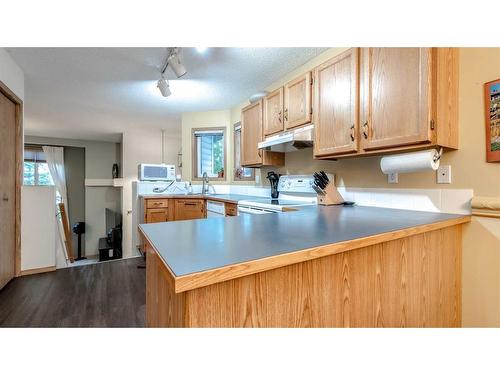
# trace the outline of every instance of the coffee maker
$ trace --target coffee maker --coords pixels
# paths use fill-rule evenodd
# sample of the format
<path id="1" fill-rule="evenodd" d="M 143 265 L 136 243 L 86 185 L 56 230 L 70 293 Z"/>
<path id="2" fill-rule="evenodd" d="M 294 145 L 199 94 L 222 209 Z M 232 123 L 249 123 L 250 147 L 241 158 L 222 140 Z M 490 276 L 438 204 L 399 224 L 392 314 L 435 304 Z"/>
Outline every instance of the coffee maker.
<path id="1" fill-rule="evenodd" d="M 274 199 L 278 199 L 279 194 L 278 189 L 279 175 L 274 172 L 275 171 L 269 171 L 267 175 L 267 179 L 269 180 L 271 187 L 271 198 Z"/>

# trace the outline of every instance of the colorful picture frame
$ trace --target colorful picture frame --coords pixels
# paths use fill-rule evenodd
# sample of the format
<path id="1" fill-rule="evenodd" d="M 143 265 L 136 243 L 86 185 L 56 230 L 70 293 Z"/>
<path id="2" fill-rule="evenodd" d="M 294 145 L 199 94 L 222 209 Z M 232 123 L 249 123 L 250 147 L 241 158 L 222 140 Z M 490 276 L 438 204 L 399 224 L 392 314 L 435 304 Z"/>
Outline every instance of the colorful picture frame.
<path id="1" fill-rule="evenodd" d="M 500 79 L 488 82 L 484 84 L 485 102 L 485 116 L 486 138 L 486 156 L 487 162 L 500 162 Z"/>

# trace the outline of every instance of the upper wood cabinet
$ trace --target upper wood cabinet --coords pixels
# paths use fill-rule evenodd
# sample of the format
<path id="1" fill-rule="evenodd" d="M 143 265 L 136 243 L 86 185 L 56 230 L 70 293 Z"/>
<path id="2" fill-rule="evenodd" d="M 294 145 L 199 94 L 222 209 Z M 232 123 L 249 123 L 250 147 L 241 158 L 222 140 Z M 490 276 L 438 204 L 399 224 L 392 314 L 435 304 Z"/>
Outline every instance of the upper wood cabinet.
<path id="1" fill-rule="evenodd" d="M 315 133 L 314 156 L 334 155 L 344 153 L 351 153 L 357 151 L 358 107 L 359 100 L 358 89 L 358 70 L 359 52 L 358 48 L 353 48 L 335 57 L 316 68 L 314 72 L 315 89 L 314 112 Z"/>
<path id="2" fill-rule="evenodd" d="M 316 127 L 315 132 L 314 157 L 322 159 L 328 159 L 366 154 L 381 154 L 389 152 L 418 150 L 433 147 L 458 148 L 458 81 L 459 65 L 457 48 L 364 48 L 349 50 L 325 63 L 315 69 L 315 87 L 313 121 Z"/>
<path id="3" fill-rule="evenodd" d="M 282 87 L 269 94 L 263 99 L 264 111 L 264 119 L 263 121 L 264 135 L 269 135 L 277 133 L 283 131 L 284 127 L 283 120 L 284 89 L 283 87 Z"/>
<path id="4" fill-rule="evenodd" d="M 263 113 L 262 114 L 263 101 L 261 100 L 242 109 L 241 118 L 241 166 L 252 166 L 262 164 L 262 156 L 261 152 L 258 148 L 258 143 L 262 141 Z"/>
<path id="5" fill-rule="evenodd" d="M 261 150 L 258 147 L 258 143 L 263 140 L 263 99 L 242 109 L 241 116 L 241 166 L 246 167 L 275 166 L 280 166 L 284 165 L 284 153 Z"/>
<path id="6" fill-rule="evenodd" d="M 285 129 L 289 129 L 306 124 L 311 122 L 312 112 L 312 76 L 311 72 L 308 72 L 303 75 L 291 81 L 284 86 L 284 104 L 283 117 Z"/>
<path id="7" fill-rule="evenodd" d="M 432 94 L 432 57 L 431 48 L 367 48 L 362 50 L 361 59 L 361 84 L 362 98 L 361 127 L 360 131 L 362 136 L 361 143 L 364 150 L 382 149 L 431 142 L 432 114 L 431 98 Z"/>

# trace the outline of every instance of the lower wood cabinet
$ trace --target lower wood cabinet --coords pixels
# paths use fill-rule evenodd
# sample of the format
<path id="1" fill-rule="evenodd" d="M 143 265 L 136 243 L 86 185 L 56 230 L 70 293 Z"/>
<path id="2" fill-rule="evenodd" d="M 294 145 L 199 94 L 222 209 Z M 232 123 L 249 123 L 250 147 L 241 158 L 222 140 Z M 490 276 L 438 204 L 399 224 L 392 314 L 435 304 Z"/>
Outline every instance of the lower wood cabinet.
<path id="1" fill-rule="evenodd" d="M 231 203 L 227 203 L 226 201 L 225 206 L 225 216 L 237 216 L 237 204 Z"/>
<path id="2" fill-rule="evenodd" d="M 205 199 L 174 199 L 174 221 L 183 220 L 190 220 L 197 219 L 206 218 Z"/>
<path id="3" fill-rule="evenodd" d="M 164 222 L 168 221 L 168 208 L 154 208 L 150 209 L 146 209 L 145 222 L 147 223 L 151 223 Z"/>

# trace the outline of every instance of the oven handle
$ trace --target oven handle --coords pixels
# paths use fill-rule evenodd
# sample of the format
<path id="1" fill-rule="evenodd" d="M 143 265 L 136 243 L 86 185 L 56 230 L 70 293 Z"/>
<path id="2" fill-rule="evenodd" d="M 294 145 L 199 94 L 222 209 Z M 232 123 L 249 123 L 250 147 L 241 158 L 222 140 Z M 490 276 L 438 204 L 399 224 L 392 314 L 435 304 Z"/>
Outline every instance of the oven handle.
<path id="1" fill-rule="evenodd" d="M 238 212 L 252 214 L 260 214 L 271 213 L 275 213 L 275 211 L 273 211 L 262 209 L 254 208 L 250 208 L 239 206 L 238 207 Z"/>

